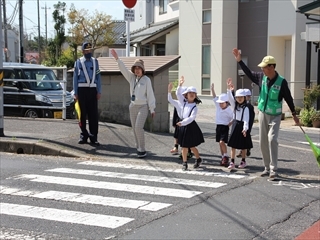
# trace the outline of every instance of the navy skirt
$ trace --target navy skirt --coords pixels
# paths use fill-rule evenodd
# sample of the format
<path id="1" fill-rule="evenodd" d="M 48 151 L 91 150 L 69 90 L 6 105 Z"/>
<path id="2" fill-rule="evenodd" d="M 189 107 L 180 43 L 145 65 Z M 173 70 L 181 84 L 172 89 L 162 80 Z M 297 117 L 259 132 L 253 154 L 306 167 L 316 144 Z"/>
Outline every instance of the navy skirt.
<path id="1" fill-rule="evenodd" d="M 234 121 L 232 127 L 231 134 L 228 142 L 228 146 L 237 149 L 249 149 L 253 147 L 252 141 L 250 133 L 247 132 L 246 137 L 244 137 L 242 132 L 243 128 L 243 122 L 241 121 Z"/>
<path id="2" fill-rule="evenodd" d="M 188 148 L 195 147 L 199 145 L 204 142 L 204 138 L 201 130 L 197 123 L 194 121 L 189 124 L 185 126 L 180 126 L 178 130 L 178 142 L 181 147 Z"/>

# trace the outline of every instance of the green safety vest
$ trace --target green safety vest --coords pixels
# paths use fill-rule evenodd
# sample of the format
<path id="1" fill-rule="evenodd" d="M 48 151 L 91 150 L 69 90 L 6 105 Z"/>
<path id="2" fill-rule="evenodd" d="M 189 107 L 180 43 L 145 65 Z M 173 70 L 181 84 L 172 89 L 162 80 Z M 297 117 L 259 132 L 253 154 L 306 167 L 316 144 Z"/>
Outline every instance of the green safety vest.
<path id="1" fill-rule="evenodd" d="M 261 90 L 258 101 L 258 108 L 260 111 L 270 115 L 278 115 L 282 114 L 282 101 L 279 102 L 279 95 L 282 83 L 282 82 L 285 79 L 281 76 L 279 74 L 275 82 L 270 88 L 268 91 L 268 83 L 267 76 L 263 76 Z"/>

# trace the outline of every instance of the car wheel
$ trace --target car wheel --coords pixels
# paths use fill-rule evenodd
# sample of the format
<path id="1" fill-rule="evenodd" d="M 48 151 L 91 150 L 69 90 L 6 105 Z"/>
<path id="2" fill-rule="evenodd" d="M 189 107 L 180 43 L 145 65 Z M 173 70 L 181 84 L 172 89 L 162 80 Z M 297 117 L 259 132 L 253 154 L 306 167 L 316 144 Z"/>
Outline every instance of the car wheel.
<path id="1" fill-rule="evenodd" d="M 38 118 L 39 116 L 36 110 L 32 109 L 28 109 L 25 113 L 24 115 L 25 117 L 34 118 Z"/>

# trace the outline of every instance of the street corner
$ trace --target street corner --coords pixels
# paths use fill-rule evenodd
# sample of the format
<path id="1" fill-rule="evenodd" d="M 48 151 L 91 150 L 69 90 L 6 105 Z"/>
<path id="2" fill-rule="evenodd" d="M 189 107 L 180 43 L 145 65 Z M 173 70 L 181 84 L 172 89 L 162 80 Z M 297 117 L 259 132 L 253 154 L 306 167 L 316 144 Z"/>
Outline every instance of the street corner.
<path id="1" fill-rule="evenodd" d="M 53 156 L 74 157 L 86 157 L 85 155 L 80 152 L 75 151 L 71 149 L 69 149 L 60 145 L 54 144 L 41 139 L 37 140 L 31 140 L 11 138 L 9 139 L 1 138 L 0 141 L 0 152 L 5 152 L 18 154 L 22 154 L 49 155 Z"/>

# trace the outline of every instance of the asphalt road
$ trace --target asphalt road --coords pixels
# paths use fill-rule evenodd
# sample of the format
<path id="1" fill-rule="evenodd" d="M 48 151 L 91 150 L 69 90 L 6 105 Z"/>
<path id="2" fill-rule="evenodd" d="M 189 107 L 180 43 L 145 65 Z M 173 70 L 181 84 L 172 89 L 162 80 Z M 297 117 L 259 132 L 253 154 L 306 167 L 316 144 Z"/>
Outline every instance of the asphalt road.
<path id="1" fill-rule="evenodd" d="M 178 170 L 176 164 L 152 164 L 133 161 L 125 163 L 117 161 L 96 161 L 45 156 L 36 156 L 26 155 L 22 157 L 12 154 L 1 154 L 1 239 L 292 239 L 319 219 L 319 195 L 320 185 L 318 181 L 305 179 L 295 180 L 284 179 L 274 182 L 240 171 L 231 174 L 203 169 L 190 171 L 186 173 Z"/>
<path id="2" fill-rule="evenodd" d="M 38 120 L 5 118 L 5 130 L 6 138 L 0 140 L 0 144 L 16 142 L 18 147 L 19 140 L 48 146 L 61 152 L 61 148 L 75 157 L 68 157 L 6 153 L 0 152 L 1 206 L 0 239 L 293 239 L 320 219 L 319 209 L 320 201 L 320 172 L 313 154 L 300 129 L 285 121 L 282 125 L 279 138 L 279 171 L 281 178 L 272 182 L 257 175 L 263 170 L 259 149 L 258 127 L 256 123 L 252 132 L 254 146 L 252 154 L 248 160 L 248 168 L 230 173 L 227 169 L 219 166 L 219 149 L 214 136 L 214 125 L 210 114 L 204 114 L 197 119 L 205 137 L 205 143 L 200 145 L 199 149 L 204 162 L 199 169 L 193 171 L 191 163 L 189 172 L 181 172 L 181 160 L 176 156 L 171 156 L 169 152 L 173 142 L 172 134 L 158 133 L 146 133 L 148 155 L 147 159 L 136 159 L 130 127 L 106 123 L 100 125 L 100 141 L 102 145 L 98 148 L 88 145 L 77 145 L 78 127 L 75 121 Z M 317 145 L 320 141 L 319 129 L 306 128 L 307 134 Z"/>

